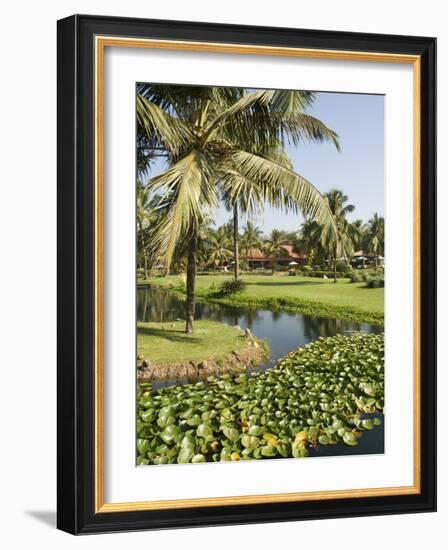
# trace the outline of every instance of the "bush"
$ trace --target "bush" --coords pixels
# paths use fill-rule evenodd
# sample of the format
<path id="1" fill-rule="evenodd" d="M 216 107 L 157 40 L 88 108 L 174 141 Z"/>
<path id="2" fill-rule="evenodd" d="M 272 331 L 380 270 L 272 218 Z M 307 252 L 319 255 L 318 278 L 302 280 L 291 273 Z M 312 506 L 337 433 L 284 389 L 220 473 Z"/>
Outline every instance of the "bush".
<path id="1" fill-rule="evenodd" d="M 350 282 L 353 283 L 359 283 L 364 281 L 365 279 L 365 274 L 361 272 L 357 271 L 353 271 L 350 275 Z"/>
<path id="2" fill-rule="evenodd" d="M 305 265 L 301 267 L 301 271 L 305 272 L 303 273 L 308 273 L 312 271 L 312 267 L 308 265 Z"/>
<path id="3" fill-rule="evenodd" d="M 294 269 L 289 269 L 288 275 L 291 276 L 295 276 L 297 275 L 297 271 Z"/>
<path id="4" fill-rule="evenodd" d="M 226 296 L 240 292 L 244 291 L 247 287 L 247 283 L 240 279 L 236 279 L 232 278 L 221 283 L 219 290 L 220 295 Z"/>
<path id="5" fill-rule="evenodd" d="M 352 271 L 352 267 L 347 262 L 343 261 L 338 261 L 336 265 L 336 271 L 340 273 L 347 273 Z"/>
<path id="6" fill-rule="evenodd" d="M 383 288 L 385 283 L 384 277 L 385 276 L 381 274 L 377 274 L 376 276 L 369 277 L 366 281 L 366 285 L 364 285 L 368 288 Z"/>

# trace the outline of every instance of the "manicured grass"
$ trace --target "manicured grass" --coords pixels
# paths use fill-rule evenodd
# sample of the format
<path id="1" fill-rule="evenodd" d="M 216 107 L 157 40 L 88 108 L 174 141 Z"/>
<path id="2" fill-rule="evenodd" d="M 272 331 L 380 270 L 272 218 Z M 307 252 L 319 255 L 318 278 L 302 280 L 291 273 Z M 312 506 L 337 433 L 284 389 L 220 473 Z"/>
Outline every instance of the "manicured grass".
<path id="1" fill-rule="evenodd" d="M 365 288 L 365 283 L 350 283 L 348 279 L 339 279 L 335 285 L 332 280 L 298 276 L 294 277 L 275 275 L 243 275 L 242 279 L 247 283 L 246 291 L 225 298 L 217 296 L 217 290 L 221 282 L 232 277 L 229 275 L 206 275 L 197 277 L 197 297 L 237 305 L 248 305 L 273 309 L 296 311 L 309 315 L 348 319 L 356 321 L 384 324 L 384 288 L 373 289 Z M 170 286 L 183 294 L 178 275 L 151 279 L 149 283 L 162 286 Z"/>
<path id="2" fill-rule="evenodd" d="M 185 334 L 185 321 L 162 323 L 137 323 L 137 353 L 155 364 L 168 364 L 189 361 L 198 361 L 224 358 L 234 351 L 239 351 L 247 345 L 247 341 L 239 330 L 222 323 L 198 319 L 195 323 L 195 330 L 193 334 Z"/>

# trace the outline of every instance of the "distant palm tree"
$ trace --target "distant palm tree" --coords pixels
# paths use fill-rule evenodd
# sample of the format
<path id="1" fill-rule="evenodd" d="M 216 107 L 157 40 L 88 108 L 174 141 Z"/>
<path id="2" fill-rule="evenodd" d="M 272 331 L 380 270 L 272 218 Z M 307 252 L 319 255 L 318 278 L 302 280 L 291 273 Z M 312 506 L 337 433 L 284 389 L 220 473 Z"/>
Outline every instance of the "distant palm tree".
<path id="1" fill-rule="evenodd" d="M 384 218 L 378 215 L 378 213 L 374 213 L 373 217 L 367 222 L 366 230 L 366 234 L 367 252 L 372 252 L 375 257 L 375 270 L 378 271 L 378 260 L 380 255 L 384 255 Z"/>
<path id="2" fill-rule="evenodd" d="M 232 256 L 232 252 L 229 245 L 231 244 L 226 233 L 225 226 L 222 226 L 208 236 L 208 245 L 207 249 L 208 255 L 208 261 L 212 262 L 213 272 L 215 272 L 216 266 L 221 264 Z"/>
<path id="3" fill-rule="evenodd" d="M 253 268 L 253 249 L 261 249 L 262 245 L 262 230 L 250 221 L 247 221 L 241 240 L 241 247 L 243 252 L 245 253 L 246 259 L 250 259 Z"/>
<path id="4" fill-rule="evenodd" d="M 148 249 L 149 245 L 150 227 L 151 222 L 154 220 L 150 203 L 150 196 L 149 189 L 143 185 L 141 181 L 137 181 L 136 200 L 137 240 L 138 251 L 141 253 L 143 264 L 144 278 L 148 279 L 148 269 L 149 253 Z"/>
<path id="5" fill-rule="evenodd" d="M 325 252 L 322 243 L 322 235 L 321 226 L 314 220 L 307 218 L 302 224 L 299 232 L 293 241 L 293 250 L 298 253 L 307 257 L 308 265 L 312 266 L 313 263 L 319 259 L 323 259 Z"/>
<path id="6" fill-rule="evenodd" d="M 335 189 L 332 189 L 323 195 L 327 201 L 336 226 L 336 231 L 327 233 L 322 239 L 330 253 L 332 259 L 333 267 L 334 283 L 336 283 L 337 265 L 338 258 L 343 257 L 348 261 L 348 256 L 353 252 L 353 243 L 352 238 L 356 231 L 347 220 L 346 215 L 354 211 L 355 206 L 351 204 L 345 204 L 348 200 L 348 196 L 344 194 L 341 190 Z"/>
<path id="7" fill-rule="evenodd" d="M 304 106 L 311 104 L 314 93 L 261 90 L 249 92 L 239 88 L 200 87 L 139 84 L 137 88 L 137 137 L 139 169 L 143 170 L 156 156 L 163 156 L 169 166 L 165 171 L 149 180 L 148 185 L 152 193 L 161 195 L 156 209 L 163 214 L 159 217 L 152 236 L 152 254 L 163 258 L 168 267 L 180 241 L 185 241 L 188 250 L 186 294 L 186 333 L 192 332 L 195 308 L 195 286 L 198 258 L 198 237 L 205 215 L 217 206 L 221 197 L 233 207 L 254 196 L 253 202 L 261 205 L 265 202 L 310 214 L 327 227 L 334 229 L 333 220 L 327 204 L 317 189 L 307 180 L 283 164 L 272 152 L 287 140 L 296 144 L 305 139 L 321 140 L 328 139 L 338 145 L 337 135 L 318 120 L 304 113 Z M 238 250 L 234 260 L 238 264 Z"/>
<path id="8" fill-rule="evenodd" d="M 288 244 L 287 240 L 285 238 L 284 232 L 274 229 L 271 233 L 270 237 L 265 241 L 264 245 L 264 249 L 267 256 L 272 258 L 284 256 L 287 256 L 287 252 L 284 246 Z M 272 260 L 272 271 L 275 272 L 275 260 Z"/>

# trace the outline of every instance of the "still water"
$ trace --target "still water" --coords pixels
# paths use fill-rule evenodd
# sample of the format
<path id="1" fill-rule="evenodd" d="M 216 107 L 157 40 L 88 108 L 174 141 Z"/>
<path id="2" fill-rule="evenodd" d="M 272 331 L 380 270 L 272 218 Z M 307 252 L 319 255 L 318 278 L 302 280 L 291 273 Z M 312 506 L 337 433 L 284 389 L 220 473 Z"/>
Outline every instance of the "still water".
<path id="1" fill-rule="evenodd" d="M 233 326 L 237 325 L 244 329 L 249 328 L 256 337 L 268 342 L 270 349 L 270 358 L 255 370 L 270 368 L 282 357 L 291 351 L 321 336 L 325 337 L 357 331 L 372 333 L 381 333 L 384 327 L 368 324 L 336 319 L 313 317 L 297 313 L 279 312 L 247 307 L 238 307 L 209 303 L 196 303 L 195 318 L 217 321 Z M 170 291 L 159 287 L 139 287 L 137 291 L 137 320 L 143 322 L 169 322 L 185 318 L 185 303 Z M 364 432 L 355 448 L 346 445 L 320 446 L 318 456 L 330 455 L 371 454 L 384 453 L 384 418 L 382 414 L 377 414 L 383 423 L 371 431 Z M 310 457 L 315 453 L 310 449 Z M 167 380 L 167 384 L 176 382 Z"/>
<path id="2" fill-rule="evenodd" d="M 247 307 L 231 307 L 223 304 L 203 303 L 196 303 L 195 318 L 217 321 L 233 326 L 237 325 L 244 329 L 249 328 L 255 336 L 268 342 L 270 349 L 270 359 L 260 367 L 264 369 L 274 365 L 278 360 L 289 352 L 310 342 L 320 336 L 328 336 L 355 331 L 379 333 L 383 331 L 383 327 L 367 324 L 335 319 L 306 316 L 298 313 L 277 312 Z M 169 322 L 185 318 L 185 303 L 175 295 L 167 290 L 156 287 L 147 287 L 137 289 L 137 320 L 144 322 Z"/>

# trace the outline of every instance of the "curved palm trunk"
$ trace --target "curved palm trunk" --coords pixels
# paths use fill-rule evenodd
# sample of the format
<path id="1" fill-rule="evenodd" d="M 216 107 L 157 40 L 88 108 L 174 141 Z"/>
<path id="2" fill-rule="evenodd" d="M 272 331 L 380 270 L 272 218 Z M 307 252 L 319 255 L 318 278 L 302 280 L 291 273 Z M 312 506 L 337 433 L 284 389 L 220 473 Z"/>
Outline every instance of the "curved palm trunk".
<path id="1" fill-rule="evenodd" d="M 190 241 L 188 256 L 187 269 L 186 292 L 186 333 L 192 333 L 194 330 L 195 297 L 195 284 L 197 269 L 198 236 L 196 231 Z"/>
<path id="2" fill-rule="evenodd" d="M 236 203 L 233 208 L 233 235 L 234 257 L 234 278 L 237 279 L 239 278 L 239 245 L 238 241 L 239 237 L 238 218 L 238 206 Z"/>

